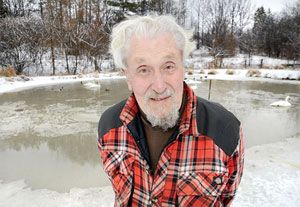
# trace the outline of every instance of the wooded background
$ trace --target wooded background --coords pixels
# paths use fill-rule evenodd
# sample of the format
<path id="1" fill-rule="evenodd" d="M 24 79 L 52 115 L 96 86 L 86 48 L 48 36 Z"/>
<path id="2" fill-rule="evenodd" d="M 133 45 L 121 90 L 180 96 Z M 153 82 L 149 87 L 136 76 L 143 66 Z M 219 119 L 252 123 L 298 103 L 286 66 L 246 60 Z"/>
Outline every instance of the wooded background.
<path id="1" fill-rule="evenodd" d="M 193 38 L 197 44 L 197 49 L 204 47 L 208 48 L 210 54 L 215 57 L 220 56 L 233 56 L 238 53 L 245 53 L 250 56 L 256 54 L 279 58 L 285 58 L 293 60 L 298 60 L 300 56 L 300 0 L 291 5 L 287 5 L 281 13 L 274 14 L 262 7 L 254 10 L 250 0 L 196 0 L 190 1 L 168 0 L 56 0 L 0 0 L 0 68 L 12 67 L 20 75 L 26 67 L 30 67 L 33 63 L 41 65 L 47 56 L 51 62 L 53 76 L 56 71 L 56 60 L 64 58 L 66 74 L 76 74 L 78 61 L 89 61 L 93 63 L 94 69 L 100 71 L 99 62 L 104 59 L 110 58 L 108 52 L 109 36 L 113 25 L 121 21 L 127 16 L 153 14 L 171 14 L 177 19 L 178 23 L 193 32 Z M 75 61 L 75 66 L 69 67 L 70 60 Z"/>

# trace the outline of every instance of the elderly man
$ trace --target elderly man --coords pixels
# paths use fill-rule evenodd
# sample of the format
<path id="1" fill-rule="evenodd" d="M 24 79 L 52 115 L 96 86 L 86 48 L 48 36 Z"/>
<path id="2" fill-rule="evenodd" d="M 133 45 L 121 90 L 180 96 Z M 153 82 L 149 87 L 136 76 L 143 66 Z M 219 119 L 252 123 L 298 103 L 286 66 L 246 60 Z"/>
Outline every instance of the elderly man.
<path id="1" fill-rule="evenodd" d="M 147 16 L 128 19 L 115 26 L 112 33 L 111 48 L 115 63 L 118 67 L 123 69 L 127 78 L 128 88 L 132 93 L 129 98 L 111 107 L 104 112 L 99 122 L 98 135 L 98 145 L 102 159 L 104 169 L 112 183 L 115 194 L 115 206 L 227 206 L 231 203 L 241 179 L 243 168 L 243 137 L 240 123 L 233 114 L 229 112 L 220 105 L 197 97 L 192 90 L 184 81 L 184 72 L 183 61 L 192 49 L 188 34 L 176 23 L 172 17 L 164 16 Z"/>

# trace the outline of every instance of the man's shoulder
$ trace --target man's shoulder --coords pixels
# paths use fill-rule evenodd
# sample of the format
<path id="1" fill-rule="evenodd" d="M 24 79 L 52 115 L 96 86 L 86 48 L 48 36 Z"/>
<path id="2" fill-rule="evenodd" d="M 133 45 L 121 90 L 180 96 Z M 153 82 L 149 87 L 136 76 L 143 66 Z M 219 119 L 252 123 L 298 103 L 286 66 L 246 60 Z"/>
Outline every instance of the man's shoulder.
<path id="1" fill-rule="evenodd" d="M 126 102 L 126 100 L 124 100 L 110 107 L 103 112 L 100 119 L 98 127 L 98 134 L 99 138 L 100 138 L 106 134 L 110 129 L 119 127 L 123 124 L 122 123 L 119 117 L 122 110 Z"/>
<path id="2" fill-rule="evenodd" d="M 197 97 L 197 106 L 196 110 L 197 118 L 197 128 L 199 133 L 207 136 L 212 138 L 217 145 L 228 155 L 231 155 L 234 151 L 238 143 L 240 138 L 239 134 L 240 128 L 240 122 L 231 112 L 224 108 L 221 104 L 205 100 L 204 98 Z"/>

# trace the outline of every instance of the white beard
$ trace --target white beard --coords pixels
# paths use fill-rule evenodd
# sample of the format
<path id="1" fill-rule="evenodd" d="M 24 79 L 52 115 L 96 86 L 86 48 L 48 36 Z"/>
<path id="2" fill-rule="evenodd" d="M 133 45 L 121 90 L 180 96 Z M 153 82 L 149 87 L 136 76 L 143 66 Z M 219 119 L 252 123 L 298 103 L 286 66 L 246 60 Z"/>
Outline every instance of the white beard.
<path id="1" fill-rule="evenodd" d="M 169 89 L 167 89 L 164 93 L 159 96 L 163 97 L 170 96 L 171 94 L 172 104 L 171 109 L 169 113 L 165 114 L 161 117 L 159 117 L 156 113 L 155 115 L 155 111 L 164 112 L 169 110 L 163 105 L 159 106 L 156 110 L 152 110 L 149 105 L 151 104 L 146 105 L 144 113 L 146 114 L 147 119 L 151 124 L 154 127 L 159 127 L 163 129 L 165 131 L 169 128 L 170 128 L 174 127 L 177 123 L 179 116 L 179 110 L 177 106 L 176 108 L 176 104 L 174 98 L 174 92 L 173 92 Z M 158 96 L 159 95 L 153 94 L 156 92 L 154 92 L 149 91 L 145 96 L 145 102 L 149 101 L 150 98 L 154 98 Z"/>
<path id="2" fill-rule="evenodd" d="M 167 131 L 168 128 L 171 128 L 175 126 L 179 117 L 179 114 L 178 109 L 172 109 L 168 115 L 166 117 L 160 118 L 154 115 L 152 114 L 154 113 L 149 113 L 145 112 L 146 116 L 147 116 L 147 120 L 150 122 L 153 127 L 157 127 L 156 126 L 160 127 L 165 131 Z"/>

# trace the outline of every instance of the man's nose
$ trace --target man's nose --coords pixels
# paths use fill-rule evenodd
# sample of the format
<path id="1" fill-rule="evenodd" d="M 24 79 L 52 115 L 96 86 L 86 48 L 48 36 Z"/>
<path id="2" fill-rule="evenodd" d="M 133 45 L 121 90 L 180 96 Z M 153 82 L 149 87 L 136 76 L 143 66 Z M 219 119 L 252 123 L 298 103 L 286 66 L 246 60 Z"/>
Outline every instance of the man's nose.
<path id="1" fill-rule="evenodd" d="M 152 88 L 155 92 L 159 94 L 164 92 L 166 89 L 167 85 L 165 81 L 165 78 L 163 74 L 160 73 L 162 72 L 156 72 L 153 78 L 152 84 Z"/>

